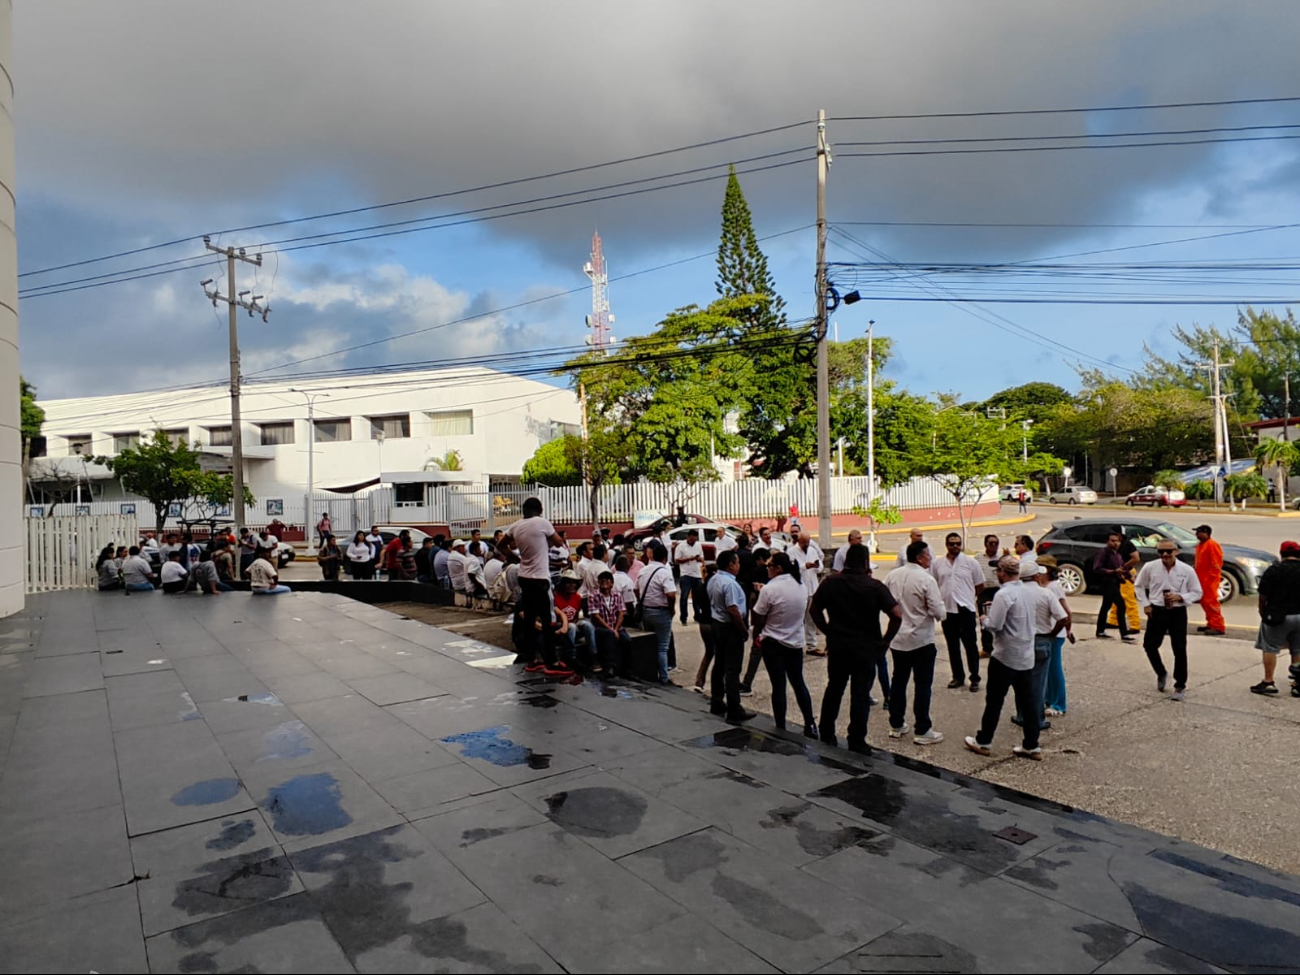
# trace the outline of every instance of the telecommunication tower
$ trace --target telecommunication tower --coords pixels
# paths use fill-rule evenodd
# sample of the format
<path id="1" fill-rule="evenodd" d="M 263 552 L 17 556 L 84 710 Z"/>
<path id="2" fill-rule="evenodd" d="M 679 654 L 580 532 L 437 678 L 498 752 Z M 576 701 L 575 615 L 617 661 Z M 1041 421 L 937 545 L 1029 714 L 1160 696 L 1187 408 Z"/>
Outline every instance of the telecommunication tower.
<path id="1" fill-rule="evenodd" d="M 616 318 L 610 313 L 607 291 L 608 277 L 606 264 L 603 255 L 601 238 L 598 232 L 593 232 L 590 260 L 584 265 L 584 271 L 592 283 L 592 310 L 585 320 L 587 327 L 591 329 L 591 334 L 585 338 L 586 344 L 599 351 L 607 351 L 615 340 L 611 334 L 611 326 Z"/>

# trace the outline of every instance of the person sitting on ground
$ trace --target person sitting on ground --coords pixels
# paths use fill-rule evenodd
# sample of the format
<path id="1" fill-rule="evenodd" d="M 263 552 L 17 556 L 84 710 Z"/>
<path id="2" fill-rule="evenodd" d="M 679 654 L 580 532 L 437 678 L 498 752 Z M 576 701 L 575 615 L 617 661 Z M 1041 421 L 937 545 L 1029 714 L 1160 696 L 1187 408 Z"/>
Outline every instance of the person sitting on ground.
<path id="1" fill-rule="evenodd" d="M 114 560 L 120 573 L 124 561 L 129 557 L 129 550 L 127 546 L 123 545 L 116 548 Z"/>
<path id="2" fill-rule="evenodd" d="M 181 551 L 181 546 L 178 535 L 174 532 L 169 532 L 165 534 L 163 544 L 157 547 L 163 563 L 169 560 L 172 553 Z"/>
<path id="3" fill-rule="evenodd" d="M 1285 651 L 1291 656 L 1290 673 L 1293 679 L 1292 695 L 1300 698 L 1300 543 L 1288 540 L 1280 543 L 1280 561 L 1268 567 L 1258 582 L 1258 610 L 1261 622 L 1255 646 L 1261 651 L 1264 675 L 1261 682 L 1250 687 L 1251 692 L 1264 695 L 1279 694 L 1274 678 L 1278 655 Z"/>
<path id="4" fill-rule="evenodd" d="M 372 571 L 371 548 L 365 539 L 365 535 L 361 530 L 357 530 L 352 541 L 348 546 L 346 553 L 350 573 L 354 579 L 363 580 L 371 578 Z"/>
<path id="5" fill-rule="evenodd" d="M 154 582 L 158 579 L 148 559 L 142 557 L 140 546 L 132 546 L 129 550 L 129 554 L 122 567 L 122 575 L 124 587 L 128 594 L 132 592 L 151 592 L 155 590 Z"/>
<path id="6" fill-rule="evenodd" d="M 481 542 L 471 542 L 466 555 L 466 588 L 473 597 L 485 598 L 488 593 L 484 571 L 483 561 L 486 545 Z"/>
<path id="7" fill-rule="evenodd" d="M 178 547 L 169 552 L 167 560 L 161 567 L 162 588 L 165 593 L 174 594 L 181 593 L 185 590 L 189 574 L 188 570 L 181 563 L 181 553 Z"/>
<path id="8" fill-rule="evenodd" d="M 439 534 L 434 536 L 434 545 L 436 550 L 431 558 L 434 581 L 444 589 L 451 589 L 448 561 L 451 551 L 451 540 Z"/>
<path id="9" fill-rule="evenodd" d="M 317 555 L 317 560 L 325 580 L 332 581 L 338 581 L 343 554 L 332 534 L 326 533 Z"/>
<path id="10" fill-rule="evenodd" d="M 220 578 L 218 570 L 214 561 L 210 559 L 198 562 L 191 571 L 191 578 L 196 590 L 206 595 L 216 595 L 222 592 L 232 591 L 232 587 Z"/>
<path id="11" fill-rule="evenodd" d="M 584 600 L 579 591 L 580 580 L 577 574 L 571 570 L 562 574 L 554 599 L 555 606 L 565 617 L 566 625 L 562 632 L 565 639 L 560 642 L 560 658 L 571 664 L 579 661 L 588 667 L 594 660 L 596 651 L 595 627 L 590 619 L 581 618 Z"/>
<path id="12" fill-rule="evenodd" d="M 462 539 L 457 539 L 452 544 L 448 559 L 447 566 L 452 590 L 457 593 L 468 594 L 467 566 L 469 558 L 467 552 L 467 542 Z"/>
<path id="13" fill-rule="evenodd" d="M 96 568 L 98 575 L 98 589 L 102 591 L 119 590 L 123 588 L 120 569 L 114 558 L 115 548 L 111 543 L 101 551 L 97 559 Z"/>
<path id="14" fill-rule="evenodd" d="M 433 583 L 433 575 L 432 559 L 435 553 L 434 548 L 434 539 L 426 535 L 422 540 L 420 548 L 414 554 L 415 566 L 415 577 L 417 581 L 424 583 Z"/>
<path id="15" fill-rule="evenodd" d="M 279 584 L 278 572 L 274 565 L 266 559 L 260 557 L 252 563 L 249 571 L 252 595 L 276 595 L 291 592 L 290 588 L 286 585 Z"/>
<path id="16" fill-rule="evenodd" d="M 490 595 L 496 589 L 498 580 L 502 575 L 505 569 L 505 565 L 500 552 L 493 548 L 489 548 L 483 570 L 483 579 Z"/>
<path id="17" fill-rule="evenodd" d="M 589 622 L 594 625 L 595 646 L 598 654 L 593 670 L 597 673 L 607 670 L 617 673 L 622 671 L 631 645 L 631 639 L 623 624 L 626 616 L 626 605 L 622 596 L 616 591 L 614 573 L 605 570 L 598 578 L 599 590 L 587 599 L 586 606 Z"/>
<path id="18" fill-rule="evenodd" d="M 227 538 L 223 536 L 217 536 L 213 541 L 213 550 L 211 560 L 216 570 L 220 581 L 229 585 L 235 581 L 234 559 L 230 549 L 230 544 Z"/>
<path id="19" fill-rule="evenodd" d="M 551 577 L 552 585 L 557 585 L 560 573 L 570 566 L 571 554 L 567 541 L 565 531 L 558 528 L 556 533 L 561 540 L 561 544 L 550 546 L 548 550 L 548 565 Z"/>

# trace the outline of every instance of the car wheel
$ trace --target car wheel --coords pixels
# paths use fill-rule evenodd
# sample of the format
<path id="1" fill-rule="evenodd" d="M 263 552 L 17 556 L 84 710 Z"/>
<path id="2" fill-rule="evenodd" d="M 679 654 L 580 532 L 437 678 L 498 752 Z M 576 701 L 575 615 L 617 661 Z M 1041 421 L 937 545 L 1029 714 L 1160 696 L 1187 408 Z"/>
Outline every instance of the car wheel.
<path id="1" fill-rule="evenodd" d="M 1240 588 L 1235 577 L 1232 573 L 1225 571 L 1221 575 L 1221 577 L 1218 589 L 1218 594 L 1220 603 L 1225 603 L 1233 599 L 1238 593 Z"/>
<path id="2" fill-rule="evenodd" d="M 1071 497 L 1068 502 L 1069 504 L 1073 505 L 1078 503 L 1078 499 L 1075 497 Z"/>
<path id="3" fill-rule="evenodd" d="M 1064 562 L 1059 564 L 1058 571 L 1058 580 L 1064 593 L 1068 596 L 1078 595 L 1084 592 L 1086 584 L 1083 569 L 1079 566 L 1072 563 Z"/>
<path id="4" fill-rule="evenodd" d="M 1049 496 L 1049 504 L 1056 504 L 1057 500 L 1055 496 Z M 1297 508 L 1300 509 L 1300 501 L 1297 501 Z"/>
<path id="5" fill-rule="evenodd" d="M 1126 499 L 1126 505 L 1131 507 L 1135 506 L 1135 501 L 1132 499 Z"/>

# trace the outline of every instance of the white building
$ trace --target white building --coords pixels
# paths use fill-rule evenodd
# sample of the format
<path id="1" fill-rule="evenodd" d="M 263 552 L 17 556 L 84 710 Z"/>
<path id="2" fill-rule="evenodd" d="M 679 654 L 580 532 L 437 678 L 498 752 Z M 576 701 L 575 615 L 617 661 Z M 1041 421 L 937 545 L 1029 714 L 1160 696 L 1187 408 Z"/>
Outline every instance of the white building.
<path id="1" fill-rule="evenodd" d="M 308 482 L 309 441 L 314 426 L 312 478 L 315 491 L 350 491 L 381 483 L 393 486 L 396 501 L 418 502 L 422 487 L 410 474 L 437 467 L 433 462 L 454 450 L 464 471 L 453 480 L 481 485 L 518 480 L 522 466 L 542 443 L 580 428 L 580 406 L 572 390 L 484 368 L 374 373 L 322 379 L 244 383 L 241 408 L 246 481 L 257 502 L 248 520 L 256 525 L 277 512 L 289 524 L 301 523 Z M 43 456 L 32 461 L 30 504 L 43 501 L 41 491 L 55 486 L 65 500 L 88 503 L 120 501 L 123 496 L 110 471 L 88 459 L 113 456 L 159 429 L 197 446 L 205 466 L 221 471 L 230 470 L 231 436 L 228 387 L 222 384 L 180 390 L 44 401 Z"/>

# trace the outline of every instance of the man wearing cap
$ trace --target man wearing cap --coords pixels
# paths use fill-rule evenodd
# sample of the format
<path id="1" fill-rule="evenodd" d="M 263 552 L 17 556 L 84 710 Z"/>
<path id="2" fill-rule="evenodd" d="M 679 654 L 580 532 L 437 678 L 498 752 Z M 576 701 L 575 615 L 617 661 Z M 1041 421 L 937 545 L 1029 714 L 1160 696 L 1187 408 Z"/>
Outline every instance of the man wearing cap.
<path id="1" fill-rule="evenodd" d="M 456 539 L 452 544 L 452 549 L 448 557 L 447 568 L 453 591 L 459 593 L 463 593 L 467 591 L 469 558 L 467 552 L 467 542 L 463 539 Z"/>
<path id="2" fill-rule="evenodd" d="M 1226 635 L 1226 629 L 1218 594 L 1222 576 L 1223 552 L 1220 544 L 1212 538 L 1212 527 L 1203 523 L 1195 529 L 1198 541 L 1195 559 L 1195 572 L 1202 590 L 1201 605 L 1205 615 L 1205 625 L 1198 627 L 1198 632 L 1214 635 Z"/>
<path id="3" fill-rule="evenodd" d="M 1166 691 L 1168 676 L 1160 651 L 1166 632 L 1169 636 L 1174 658 L 1174 693 L 1171 700 L 1184 701 L 1188 673 L 1187 650 L 1187 606 L 1202 600 L 1201 584 L 1195 569 L 1178 559 L 1178 546 L 1173 540 L 1163 539 L 1157 545 L 1158 560 L 1146 563 L 1138 574 L 1135 584 L 1137 598 L 1150 622 L 1142 644 L 1157 678 L 1157 690 Z"/>
<path id="4" fill-rule="evenodd" d="M 989 661 L 985 707 L 980 730 L 973 736 L 967 736 L 964 743 L 968 749 L 983 756 L 989 756 L 1007 692 L 1013 690 L 1017 707 L 1024 717 L 1022 743 L 1013 747 L 1013 754 L 1020 757 L 1041 761 L 1043 756 L 1039 744 L 1042 704 L 1034 695 L 1034 671 L 1039 599 L 1045 595 L 1055 608 L 1058 624 L 1064 625 L 1064 612 L 1048 590 L 1021 582 L 1021 562 L 1015 556 L 1007 555 L 998 564 L 999 588 L 981 624 L 994 635 L 994 651 Z M 1036 562 L 1031 561 L 1023 567 L 1031 582 L 1040 570 Z"/>
<path id="5" fill-rule="evenodd" d="M 1258 584 L 1258 608 L 1261 624 L 1255 647 L 1261 651 L 1264 674 L 1261 682 L 1250 687 L 1252 694 L 1275 695 L 1279 693 L 1274 677 L 1278 654 L 1285 651 L 1291 656 L 1292 696 L 1300 697 L 1300 543 L 1285 540 L 1280 547 L 1280 561 L 1270 566 L 1261 577 Z"/>

